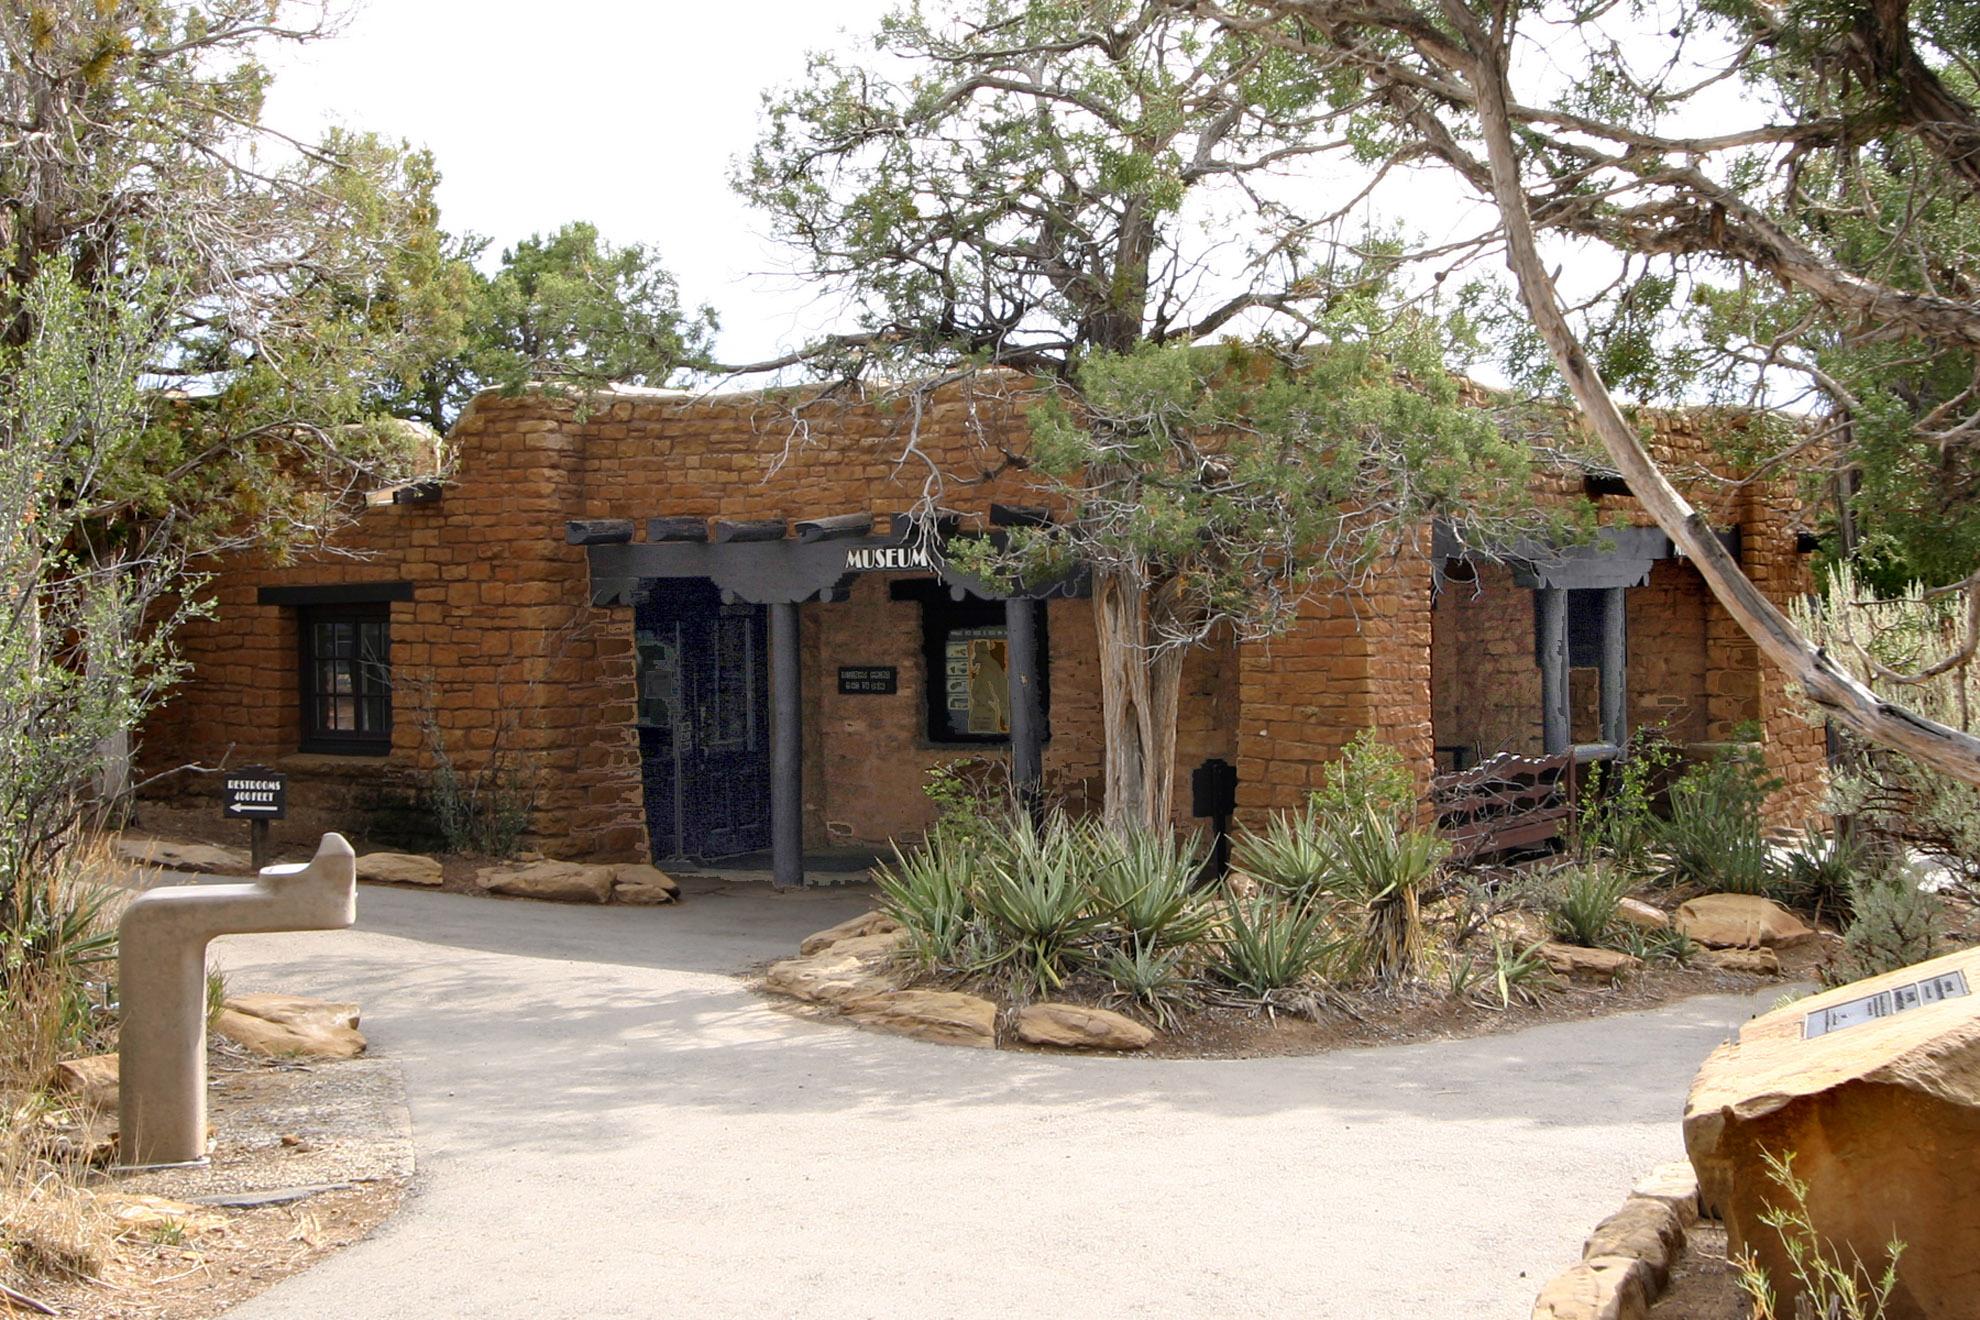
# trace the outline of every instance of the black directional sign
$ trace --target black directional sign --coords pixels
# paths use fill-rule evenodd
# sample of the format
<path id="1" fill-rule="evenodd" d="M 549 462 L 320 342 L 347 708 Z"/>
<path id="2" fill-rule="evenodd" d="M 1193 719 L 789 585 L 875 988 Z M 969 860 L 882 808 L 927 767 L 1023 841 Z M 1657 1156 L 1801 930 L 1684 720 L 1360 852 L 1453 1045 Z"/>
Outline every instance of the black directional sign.
<path id="1" fill-rule="evenodd" d="M 265 767 L 249 766 L 227 773 L 223 781 L 223 815 L 230 819 L 269 820 L 283 819 L 286 811 L 286 780 L 284 775 Z"/>

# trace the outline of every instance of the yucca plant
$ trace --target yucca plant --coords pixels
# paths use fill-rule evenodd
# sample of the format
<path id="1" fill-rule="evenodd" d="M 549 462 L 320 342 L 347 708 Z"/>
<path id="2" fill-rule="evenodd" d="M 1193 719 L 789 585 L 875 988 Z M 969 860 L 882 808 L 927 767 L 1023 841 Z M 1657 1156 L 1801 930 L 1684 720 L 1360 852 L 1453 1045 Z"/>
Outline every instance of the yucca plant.
<path id="1" fill-rule="evenodd" d="M 1014 971 L 1021 985 L 1041 991 L 1059 988 L 1066 965 L 1082 941 L 1107 919 L 1093 909 L 1091 878 L 1105 854 L 1091 826 L 1071 823 L 1063 814 L 1054 814 L 1042 828 L 1020 815 L 1007 835 L 985 856 L 976 871 L 970 897 L 982 917 L 989 946 L 982 971 L 1006 964 Z"/>
<path id="2" fill-rule="evenodd" d="M 1098 950 L 1093 960 L 1093 970 L 1110 983 L 1112 999 L 1140 1005 L 1150 1011 L 1162 1026 L 1170 1026 L 1175 1020 L 1175 1009 L 1192 999 L 1193 982 L 1183 966 L 1188 950 L 1178 947 L 1157 947 L 1135 938 L 1126 947 L 1108 945 Z"/>
<path id="3" fill-rule="evenodd" d="M 906 854 L 896 847 L 893 861 L 874 868 L 872 875 L 881 895 L 881 907 L 906 931 L 908 952 L 918 963 L 931 969 L 958 966 L 963 960 L 962 953 L 976 915 L 970 897 L 972 871 L 981 863 L 977 852 L 939 828 L 931 832 L 924 846 Z"/>
<path id="4" fill-rule="evenodd" d="M 1240 827 L 1236 840 L 1235 859 L 1238 869 L 1298 900 L 1332 889 L 1340 864 L 1334 836 L 1319 808 L 1310 803 L 1303 810 L 1272 814 L 1259 832 Z"/>
<path id="5" fill-rule="evenodd" d="M 1714 760 L 1690 768 L 1669 791 L 1669 816 L 1658 828 L 1658 842 L 1666 860 L 1666 877 L 1673 885 L 1689 885 L 1712 891 L 1771 896 L 1779 890 L 1782 880 L 1762 832 L 1761 803 L 1778 782 L 1768 778 L 1756 752 L 1741 750 L 1720 753 Z"/>
<path id="6" fill-rule="evenodd" d="M 1515 1002 L 1530 1004 L 1537 1003 L 1542 992 L 1558 987 L 1559 979 L 1542 956 L 1539 943 L 1521 946 L 1513 942 L 1495 939 L 1493 945 L 1491 988 L 1495 993 L 1499 1010 L 1509 1009 Z"/>
<path id="7" fill-rule="evenodd" d="M 1421 888 L 1432 876 L 1449 847 L 1434 834 L 1406 827 L 1393 817 L 1372 808 L 1364 809 L 1351 828 L 1337 829 L 1334 845 L 1339 861 L 1332 892 L 1362 909 L 1364 916 L 1357 963 L 1379 982 L 1394 984 L 1415 978 L 1422 967 L 1424 939 L 1419 897 Z"/>
<path id="8" fill-rule="evenodd" d="M 1570 864 L 1555 869 L 1544 881 L 1543 896 L 1549 929 L 1562 942 L 1585 947 L 1601 947 L 1610 939 L 1617 920 L 1617 913 L 1630 882 L 1626 873 L 1597 864 Z"/>
<path id="9" fill-rule="evenodd" d="M 1338 946 L 1327 921 L 1329 910 L 1325 898 L 1318 896 L 1301 900 L 1268 892 L 1245 899 L 1231 898 L 1226 906 L 1222 935 L 1210 960 L 1210 970 L 1219 980 L 1257 996 L 1299 985 L 1322 973 L 1338 954 Z"/>
<path id="10" fill-rule="evenodd" d="M 1124 834 L 1104 833 L 1095 837 L 1091 881 L 1096 911 L 1118 927 L 1127 942 L 1152 948 L 1186 945 L 1201 939 L 1209 927 L 1209 914 L 1193 888 L 1198 868 L 1195 855 L 1199 839 L 1194 834 L 1180 841 L 1168 831 L 1135 830 Z"/>

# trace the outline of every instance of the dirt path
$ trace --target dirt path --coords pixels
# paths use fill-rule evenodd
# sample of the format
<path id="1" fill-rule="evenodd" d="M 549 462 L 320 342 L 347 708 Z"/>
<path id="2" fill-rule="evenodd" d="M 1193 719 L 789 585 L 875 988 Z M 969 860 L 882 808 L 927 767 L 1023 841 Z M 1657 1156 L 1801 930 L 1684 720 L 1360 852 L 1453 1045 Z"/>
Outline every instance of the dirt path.
<path id="1" fill-rule="evenodd" d="M 785 897 L 739 886 L 658 910 L 582 909 L 367 888 L 356 933 L 238 938 L 215 946 L 239 990 L 267 987 L 362 1001 L 367 1033 L 404 1064 L 420 1171 L 412 1197 L 378 1235 L 232 1313 L 243 1317 L 620 1316 L 1106 1316 L 1517 1317 L 1644 1168 L 1681 1154 L 1677 1119 L 1687 1081 L 1706 1051 L 1776 996 L 1697 998 L 1650 1012 L 1477 1039 L 1289 1058 L 1180 1061 L 1085 1059 L 945 1048 L 798 1019 L 758 1001 L 731 975 L 854 911 L 861 900 L 824 890 Z"/>

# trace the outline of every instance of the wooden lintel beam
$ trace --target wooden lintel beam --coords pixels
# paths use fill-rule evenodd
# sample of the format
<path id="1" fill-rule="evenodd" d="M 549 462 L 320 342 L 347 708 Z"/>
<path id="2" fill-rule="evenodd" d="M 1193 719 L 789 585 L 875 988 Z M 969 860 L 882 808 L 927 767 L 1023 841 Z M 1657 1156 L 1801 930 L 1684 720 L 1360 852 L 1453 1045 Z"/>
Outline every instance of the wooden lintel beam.
<path id="1" fill-rule="evenodd" d="M 724 544 L 773 541 L 785 539 L 788 527 L 784 519 L 744 521 L 718 519 L 714 524 L 710 539 L 713 544 Z"/>
<path id="2" fill-rule="evenodd" d="M 671 516 L 650 518 L 647 525 L 647 539 L 649 543 L 691 542 L 706 542 L 708 538 L 708 524 L 705 518 L 694 516 Z"/>
<path id="3" fill-rule="evenodd" d="M 872 513 L 849 514 L 802 520 L 793 523 L 799 542 L 807 544 L 828 540 L 871 535 L 875 521 Z"/>
<path id="4" fill-rule="evenodd" d="M 631 542 L 635 533 L 635 523 L 630 519 L 583 519 L 568 521 L 566 525 L 566 543 L 573 546 L 585 546 L 597 544 L 617 544 Z"/>

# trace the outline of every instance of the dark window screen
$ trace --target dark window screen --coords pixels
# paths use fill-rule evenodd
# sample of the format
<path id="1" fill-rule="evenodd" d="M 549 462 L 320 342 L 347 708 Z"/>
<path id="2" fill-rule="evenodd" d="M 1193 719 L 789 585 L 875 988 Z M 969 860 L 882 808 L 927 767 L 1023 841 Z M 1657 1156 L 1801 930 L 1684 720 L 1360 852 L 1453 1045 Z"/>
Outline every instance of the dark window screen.
<path id="1" fill-rule="evenodd" d="M 373 604 L 310 608 L 300 611 L 300 686 L 303 722 L 303 750 L 381 755 L 389 749 L 392 715 L 389 639 L 389 605 Z"/>

